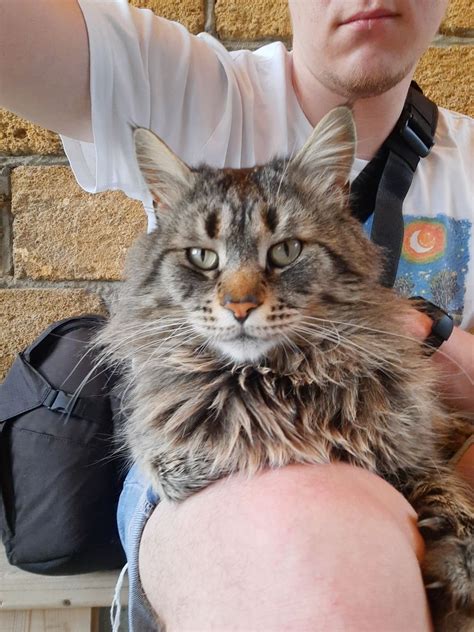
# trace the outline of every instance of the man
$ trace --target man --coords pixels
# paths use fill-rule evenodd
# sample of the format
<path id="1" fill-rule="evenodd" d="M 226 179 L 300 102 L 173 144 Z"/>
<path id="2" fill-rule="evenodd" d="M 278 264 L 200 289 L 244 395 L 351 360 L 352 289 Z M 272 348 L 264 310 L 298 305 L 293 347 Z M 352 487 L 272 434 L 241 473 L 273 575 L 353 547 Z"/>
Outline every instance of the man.
<path id="1" fill-rule="evenodd" d="M 182 29 L 145 12 L 129 8 L 125 0 L 105 3 L 93 0 L 48 0 L 50 10 L 32 0 L 16 1 L 0 0 L 0 42 L 0 98 L 3 106 L 60 133 L 78 182 L 90 192 L 116 187 L 144 202 L 153 229 L 153 205 L 134 162 L 130 123 L 153 129 L 186 161 L 238 167 L 264 162 L 276 154 L 292 154 L 327 110 L 349 100 L 353 103 L 358 136 L 356 170 L 360 170 L 383 142 L 400 115 L 415 65 L 439 26 L 448 0 L 289 0 L 294 36 L 291 56 L 278 43 L 255 52 L 228 53 L 208 35 L 193 39 Z M 431 625 L 419 567 L 424 545 L 417 530 L 415 512 L 392 487 L 371 473 L 343 465 L 293 466 L 265 473 L 246 483 L 237 476 L 215 484 L 177 507 L 157 501 L 137 472 L 131 471 L 121 499 L 119 522 L 129 561 L 131 626 L 141 632 L 156 628 L 151 606 L 170 630 L 411 630 L 429 630 Z M 404 207 L 407 223 L 439 221 L 448 237 L 456 232 L 451 226 L 472 228 L 473 214 L 467 180 L 455 176 L 473 148 L 473 124 L 467 117 L 441 113 L 435 148 L 419 167 Z M 444 396 L 467 410 L 474 410 L 474 341 L 466 329 L 474 327 L 472 268 L 463 264 L 454 301 L 460 325 L 433 359 L 445 369 Z M 429 318 L 415 312 L 406 332 L 425 339 L 433 326 Z"/>

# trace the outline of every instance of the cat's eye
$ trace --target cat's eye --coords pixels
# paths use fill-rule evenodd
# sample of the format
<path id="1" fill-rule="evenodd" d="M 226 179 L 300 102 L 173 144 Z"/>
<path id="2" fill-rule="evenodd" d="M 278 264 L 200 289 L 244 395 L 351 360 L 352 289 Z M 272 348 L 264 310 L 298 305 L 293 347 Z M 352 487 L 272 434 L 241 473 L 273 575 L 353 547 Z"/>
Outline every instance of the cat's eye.
<path id="1" fill-rule="evenodd" d="M 302 250 L 302 245 L 301 241 L 294 239 L 290 239 L 279 243 L 271 247 L 268 252 L 268 257 L 271 264 L 277 267 L 284 267 L 290 264 L 298 258 Z"/>
<path id="2" fill-rule="evenodd" d="M 218 255 L 213 251 L 208 249 L 196 248 L 187 248 L 187 257 L 190 262 L 191 263 L 198 268 L 204 270 L 212 270 L 217 268 L 218 264 Z"/>

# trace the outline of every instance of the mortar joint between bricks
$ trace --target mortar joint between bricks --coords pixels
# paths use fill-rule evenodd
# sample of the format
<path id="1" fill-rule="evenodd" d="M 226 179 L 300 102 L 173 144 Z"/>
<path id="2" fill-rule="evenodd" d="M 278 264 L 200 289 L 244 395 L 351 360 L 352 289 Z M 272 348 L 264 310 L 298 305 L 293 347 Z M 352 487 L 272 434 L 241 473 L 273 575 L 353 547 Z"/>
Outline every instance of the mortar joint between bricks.
<path id="1" fill-rule="evenodd" d="M 291 50 L 292 41 L 285 38 L 268 38 L 264 39 L 251 40 L 237 39 L 227 39 L 221 40 L 221 42 L 227 50 L 231 51 L 240 50 L 244 49 L 254 51 L 266 45 L 279 41 L 283 43 L 288 50 Z"/>
<path id="2" fill-rule="evenodd" d="M 11 167 L 0 163 L 0 204 L 2 204 L 11 199 L 10 181 Z"/>
<path id="3" fill-rule="evenodd" d="M 436 35 L 432 42 L 432 46 L 438 47 L 459 46 L 472 46 L 474 43 L 474 30 L 471 30 L 468 35 L 461 36 L 457 35 L 439 34 Z"/>
<path id="4" fill-rule="evenodd" d="M 66 156 L 59 154 L 44 155 L 38 154 L 31 155 L 0 155 L 0 180 L 4 173 L 9 173 L 13 168 L 24 166 L 68 166 L 69 162 Z"/>
<path id="5" fill-rule="evenodd" d="M 12 224 L 12 218 L 10 210 L 10 200 L 5 200 L 4 202 L 0 201 L 0 244 L 1 248 L 0 257 L 0 277 L 13 276 L 13 260 L 12 253 L 13 247 Z"/>
<path id="6" fill-rule="evenodd" d="M 210 34 L 216 37 L 215 22 L 215 0 L 204 0 L 205 4 L 205 31 Z"/>

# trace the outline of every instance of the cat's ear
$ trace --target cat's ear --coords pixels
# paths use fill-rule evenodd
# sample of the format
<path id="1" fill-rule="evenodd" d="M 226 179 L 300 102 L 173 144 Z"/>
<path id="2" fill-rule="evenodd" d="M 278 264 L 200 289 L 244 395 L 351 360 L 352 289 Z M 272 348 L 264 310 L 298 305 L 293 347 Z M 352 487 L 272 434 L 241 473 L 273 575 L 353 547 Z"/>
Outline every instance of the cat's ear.
<path id="1" fill-rule="evenodd" d="M 182 197 L 184 193 L 192 187 L 194 180 L 194 174 L 184 162 L 180 160 L 164 142 L 150 130 L 143 128 L 136 128 L 133 133 L 136 155 L 139 168 L 155 201 L 155 206 L 159 209 L 173 209 L 178 199 Z"/>
<path id="2" fill-rule="evenodd" d="M 314 178 L 314 184 L 320 192 L 322 187 L 333 188 L 334 186 L 343 187 L 347 185 L 355 155 L 356 133 L 352 112 L 348 107 L 341 106 L 332 110 L 319 122 L 306 142 L 295 157 L 291 161 L 291 168 L 303 173 L 310 183 Z"/>

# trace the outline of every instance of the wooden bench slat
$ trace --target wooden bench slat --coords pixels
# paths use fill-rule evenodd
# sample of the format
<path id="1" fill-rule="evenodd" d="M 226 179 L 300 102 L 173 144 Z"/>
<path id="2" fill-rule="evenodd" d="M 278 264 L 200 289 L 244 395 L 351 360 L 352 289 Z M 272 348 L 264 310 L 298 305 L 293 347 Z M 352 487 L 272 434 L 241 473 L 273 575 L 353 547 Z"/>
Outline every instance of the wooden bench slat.
<path id="1" fill-rule="evenodd" d="M 7 612 L 0 612 L 0 632 L 46 632 L 54 630 L 54 632 L 90 632 L 93 627 L 93 619 L 94 615 L 90 609 L 71 609 L 65 610 L 64 608 L 60 610 L 13 611 Z"/>
<path id="2" fill-rule="evenodd" d="M 34 574 L 23 571 L 9 565 L 2 546 L 0 546 L 0 611 L 11 610 L 49 609 L 53 608 L 110 607 L 112 602 L 116 584 L 120 571 L 99 572 L 81 575 L 67 576 L 47 576 Z M 126 606 L 128 602 L 128 581 L 125 577 L 121 593 L 121 605 Z"/>

